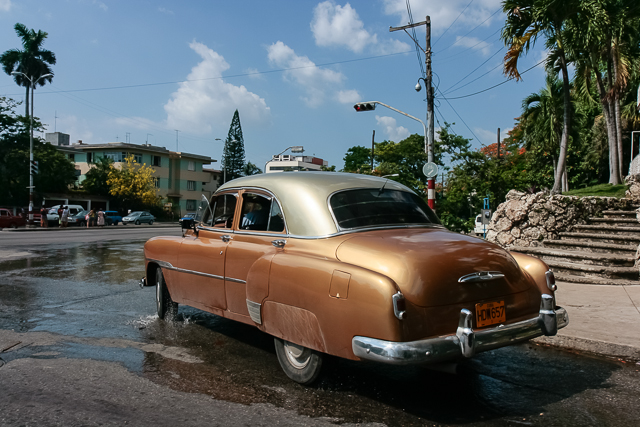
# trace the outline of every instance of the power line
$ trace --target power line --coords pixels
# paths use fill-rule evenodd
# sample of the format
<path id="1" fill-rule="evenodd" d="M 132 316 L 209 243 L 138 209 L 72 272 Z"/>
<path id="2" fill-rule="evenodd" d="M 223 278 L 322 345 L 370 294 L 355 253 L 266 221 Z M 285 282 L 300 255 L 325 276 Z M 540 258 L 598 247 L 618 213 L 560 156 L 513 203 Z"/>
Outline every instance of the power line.
<path id="1" fill-rule="evenodd" d="M 440 36 L 433 44 L 434 47 L 438 42 L 447 32 L 460 17 L 473 2 L 475 0 L 471 0 L 460 13 L 456 18 L 449 26 Z"/>
<path id="2" fill-rule="evenodd" d="M 499 12 L 503 9 L 500 6 L 496 11 L 479 24 L 464 35 L 460 37 L 463 38 L 465 37 L 474 31 Z M 455 42 L 440 51 L 441 52 L 442 52 L 457 44 L 457 39 Z"/>
<path id="3" fill-rule="evenodd" d="M 387 57 L 407 54 L 413 51 L 405 51 L 399 52 L 341 61 L 337 61 L 319 64 L 304 66 L 279 69 L 238 74 L 226 76 L 220 76 L 197 79 L 150 83 L 130 85 L 107 87 L 98 88 L 76 89 L 60 91 L 48 91 L 40 92 L 40 94 L 81 92 L 108 90 L 125 89 L 142 87 L 166 85 L 201 81 L 227 79 L 241 77 L 251 76 L 276 73 L 311 68 L 342 64 L 382 58 Z M 23 94 L 6 94 L 6 96 L 18 96 Z"/>
<path id="4" fill-rule="evenodd" d="M 516 77 L 512 77 L 500 83 L 480 91 L 466 95 L 457 97 L 452 97 L 448 98 L 446 97 L 440 92 L 443 96 L 440 98 L 447 100 L 452 100 L 465 98 L 469 97 L 485 92 L 494 88 L 502 85 L 514 79 Z M 529 71 L 538 66 L 546 61 L 546 59 L 543 59 L 543 60 L 539 62 L 533 66 L 524 71 L 520 73 L 520 75 L 524 74 Z"/>
<path id="5" fill-rule="evenodd" d="M 504 49 L 504 47 L 501 47 L 493 54 L 488 58 L 472 71 L 469 73 L 464 77 L 444 91 L 444 93 L 448 93 L 449 92 L 456 86 L 462 82 L 489 61 Z"/>

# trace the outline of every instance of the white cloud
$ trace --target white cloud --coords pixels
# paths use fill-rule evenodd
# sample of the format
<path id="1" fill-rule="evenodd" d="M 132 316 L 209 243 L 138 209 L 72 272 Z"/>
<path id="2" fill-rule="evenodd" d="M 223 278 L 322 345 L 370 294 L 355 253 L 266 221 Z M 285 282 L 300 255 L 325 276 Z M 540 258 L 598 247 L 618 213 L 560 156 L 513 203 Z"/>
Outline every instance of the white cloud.
<path id="1" fill-rule="evenodd" d="M 388 139 L 395 142 L 399 142 L 402 140 L 407 138 L 410 134 L 409 130 L 402 126 L 397 126 L 396 119 L 388 116 L 379 116 L 375 116 L 378 125 L 379 125 L 384 127 L 383 132 L 387 135 Z"/>
<path id="2" fill-rule="evenodd" d="M 377 36 L 366 31 L 363 24 L 355 10 L 347 3 L 344 7 L 336 4 L 332 1 L 324 1 L 316 6 L 314 13 L 314 17 L 311 23 L 311 28 L 317 45 L 325 47 L 330 46 L 345 46 L 354 52 L 359 53 L 369 44 L 373 44 L 377 43 Z"/>
<path id="3" fill-rule="evenodd" d="M 309 106 L 314 107 L 323 103 L 327 91 L 335 90 L 336 85 L 341 84 L 345 78 L 343 74 L 324 68 L 317 67 L 308 57 L 296 55 L 293 49 L 283 43 L 283 42 L 279 41 L 267 47 L 269 62 L 274 66 L 285 69 L 283 76 L 284 79 L 298 85 L 304 90 L 305 94 L 302 98 Z"/>
<path id="4" fill-rule="evenodd" d="M 455 41 L 454 46 L 459 46 L 468 48 L 472 48 L 476 50 L 481 52 L 485 57 L 491 53 L 490 47 L 492 46 L 488 43 L 480 40 L 474 37 L 464 37 L 458 36 Z"/>
<path id="5" fill-rule="evenodd" d="M 263 98 L 247 90 L 245 86 L 235 86 L 226 82 L 219 76 L 230 67 L 223 57 L 205 45 L 194 41 L 189 45 L 203 60 L 193 67 L 185 82 L 181 83 L 179 89 L 173 93 L 171 98 L 164 107 L 167 114 L 166 126 L 170 129 L 183 129 L 195 133 L 209 133 L 213 127 L 223 127 L 228 126 L 234 111 L 238 109 L 243 122 L 263 123 L 269 120 L 270 114 L 270 109 Z"/>
<path id="6" fill-rule="evenodd" d="M 342 90 L 337 93 L 337 98 L 340 103 L 345 104 L 354 104 L 358 102 L 362 99 L 360 94 L 355 90 Z"/>
<path id="7" fill-rule="evenodd" d="M 260 80 L 264 79 L 264 76 L 263 75 L 258 69 L 254 68 L 247 68 L 245 72 L 249 75 L 247 76 L 253 79 L 260 79 Z"/>
<path id="8" fill-rule="evenodd" d="M 11 0 L 0 0 L 0 11 L 5 12 L 11 11 L 10 10 L 12 6 Z"/>
<path id="9" fill-rule="evenodd" d="M 473 27 L 481 23 L 490 16 L 501 6 L 502 0 L 477 0 L 471 3 L 465 11 L 461 13 L 469 3 L 469 0 L 450 0 L 438 2 L 423 0 L 412 0 L 411 5 L 411 10 L 414 22 L 424 21 L 427 15 L 431 17 L 432 31 L 432 36 L 440 36 L 455 20 L 455 24 L 446 33 L 454 34 L 461 29 L 466 32 Z M 406 25 L 409 20 L 406 0 L 383 0 L 384 12 L 388 15 L 394 15 L 398 18 L 394 26 Z M 499 13 L 486 21 L 483 25 L 488 27 L 492 21 L 503 19 L 503 15 Z M 419 30 L 424 38 L 424 25 Z"/>
<path id="10" fill-rule="evenodd" d="M 314 16 L 310 26 L 315 38 L 316 45 L 323 47 L 329 47 L 334 46 L 345 47 L 356 53 L 361 53 L 368 45 L 371 51 L 380 54 L 386 54 L 406 51 L 410 50 L 410 45 L 397 40 L 385 40 L 379 42 L 377 34 L 373 34 L 366 30 L 355 9 L 348 3 L 343 6 L 338 5 L 332 0 L 328 0 L 318 4 L 314 10 Z"/>
<path id="11" fill-rule="evenodd" d="M 159 6 L 158 11 L 164 14 L 170 15 L 174 15 L 174 12 L 171 10 L 167 9 L 164 7 L 160 7 Z"/>

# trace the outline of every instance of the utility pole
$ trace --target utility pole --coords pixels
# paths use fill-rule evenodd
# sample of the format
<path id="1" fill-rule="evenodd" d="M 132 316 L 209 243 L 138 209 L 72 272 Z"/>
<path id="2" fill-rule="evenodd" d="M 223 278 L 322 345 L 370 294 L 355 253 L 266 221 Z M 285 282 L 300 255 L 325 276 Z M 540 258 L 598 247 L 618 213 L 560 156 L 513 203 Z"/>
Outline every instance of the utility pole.
<path id="1" fill-rule="evenodd" d="M 431 34 L 431 25 L 430 16 L 426 16 L 426 21 L 415 23 L 400 27 L 389 27 L 390 32 L 403 30 L 413 39 L 415 44 L 422 49 L 417 41 L 406 31 L 407 29 L 424 25 L 426 26 L 426 46 L 423 51 L 425 55 L 426 75 L 426 79 L 422 78 L 425 81 L 427 94 L 427 133 L 426 138 L 428 142 L 425 150 L 427 154 L 429 163 L 433 163 L 434 129 L 434 94 L 432 85 Z M 428 177 L 427 183 L 428 185 L 428 204 L 430 208 L 435 209 L 435 176 Z M 420 90 L 419 83 L 415 89 Z"/>
<path id="2" fill-rule="evenodd" d="M 374 165 L 374 148 L 375 134 L 375 130 L 373 130 L 372 140 L 371 159 L 371 170 L 373 173 Z"/>

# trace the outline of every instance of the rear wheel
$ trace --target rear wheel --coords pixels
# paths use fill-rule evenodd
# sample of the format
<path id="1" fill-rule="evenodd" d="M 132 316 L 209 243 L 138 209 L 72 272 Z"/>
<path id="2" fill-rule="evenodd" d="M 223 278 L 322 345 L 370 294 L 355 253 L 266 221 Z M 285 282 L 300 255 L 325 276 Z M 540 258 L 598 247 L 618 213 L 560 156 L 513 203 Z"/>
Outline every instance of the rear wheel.
<path id="1" fill-rule="evenodd" d="M 156 293 L 157 313 L 159 318 L 170 321 L 176 320 L 178 311 L 178 304 L 172 300 L 165 283 L 161 267 L 157 267 L 156 274 Z"/>
<path id="2" fill-rule="evenodd" d="M 152 220 L 150 220 L 149 223 L 149 225 L 152 225 L 154 221 Z"/>
<path id="3" fill-rule="evenodd" d="M 283 370 L 288 377 L 294 381 L 304 385 L 308 385 L 316 381 L 321 372 L 323 358 L 322 354 L 310 349 L 278 338 L 274 338 L 276 351 L 279 362 Z"/>

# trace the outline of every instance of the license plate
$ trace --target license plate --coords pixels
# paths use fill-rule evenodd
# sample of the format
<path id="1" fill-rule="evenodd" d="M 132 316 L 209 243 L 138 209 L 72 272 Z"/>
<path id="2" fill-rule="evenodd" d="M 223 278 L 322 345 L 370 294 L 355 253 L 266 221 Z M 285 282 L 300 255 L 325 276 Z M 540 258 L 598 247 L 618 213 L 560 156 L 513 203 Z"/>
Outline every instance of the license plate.
<path id="1" fill-rule="evenodd" d="M 480 304 L 476 304 L 476 326 L 480 328 L 491 325 L 506 322 L 506 314 L 504 301 L 498 301 L 496 302 L 491 302 Z"/>

